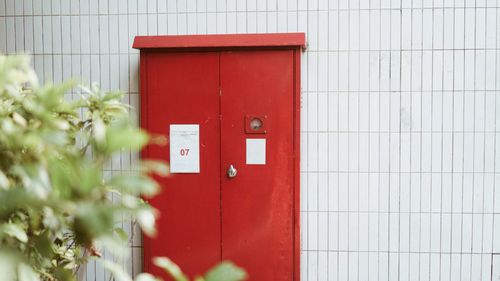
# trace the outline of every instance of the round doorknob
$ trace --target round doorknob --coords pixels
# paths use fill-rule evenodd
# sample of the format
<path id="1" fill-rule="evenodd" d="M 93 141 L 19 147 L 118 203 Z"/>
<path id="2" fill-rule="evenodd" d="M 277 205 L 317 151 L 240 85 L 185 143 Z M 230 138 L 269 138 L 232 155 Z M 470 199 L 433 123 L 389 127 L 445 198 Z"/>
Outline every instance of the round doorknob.
<path id="1" fill-rule="evenodd" d="M 237 174 L 237 170 L 234 168 L 232 164 L 231 164 L 228 169 L 227 172 L 227 176 L 230 178 L 234 178 Z"/>

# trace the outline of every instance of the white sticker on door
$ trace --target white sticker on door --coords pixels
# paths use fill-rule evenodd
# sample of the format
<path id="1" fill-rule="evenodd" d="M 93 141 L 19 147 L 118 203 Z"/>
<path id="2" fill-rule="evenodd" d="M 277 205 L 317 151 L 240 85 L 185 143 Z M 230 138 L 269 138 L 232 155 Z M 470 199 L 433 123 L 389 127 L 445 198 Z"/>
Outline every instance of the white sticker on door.
<path id="1" fill-rule="evenodd" d="M 200 173 L 199 146 L 199 124 L 187 125 L 178 125 L 170 124 L 170 173 Z"/>
<path id="2" fill-rule="evenodd" d="M 266 139 L 251 139 L 247 138 L 246 141 L 246 164 L 266 164 Z"/>

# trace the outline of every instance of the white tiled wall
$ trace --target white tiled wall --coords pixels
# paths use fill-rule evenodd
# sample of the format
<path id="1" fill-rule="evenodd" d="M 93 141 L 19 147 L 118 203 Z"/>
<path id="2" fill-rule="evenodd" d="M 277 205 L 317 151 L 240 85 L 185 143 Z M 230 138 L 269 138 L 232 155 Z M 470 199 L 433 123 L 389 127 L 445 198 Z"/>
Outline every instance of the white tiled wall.
<path id="1" fill-rule="evenodd" d="M 0 51 L 6 53 L 27 51 L 34 54 L 34 65 L 41 77 L 59 82 L 70 77 L 82 77 L 85 82 L 98 81 L 104 89 L 121 89 L 129 92 L 125 100 L 137 108 L 139 104 L 138 87 L 138 52 L 130 48 L 135 35 L 282 32 L 306 32 L 309 47 L 302 57 L 302 77 L 301 250 L 301 280 L 498 280 L 500 271 L 500 199 L 500 115 L 500 33 L 500 9 L 496 0 L 310 0 L 127 0 L 0 0 Z M 141 240 L 135 239 L 130 248 L 133 255 L 125 266 L 134 274 L 141 270 Z M 129 172 L 131 164 L 137 156 L 124 154 L 110 165 L 108 173 Z M 82 275 L 81 280 L 108 280 L 101 267 L 92 265 Z"/>

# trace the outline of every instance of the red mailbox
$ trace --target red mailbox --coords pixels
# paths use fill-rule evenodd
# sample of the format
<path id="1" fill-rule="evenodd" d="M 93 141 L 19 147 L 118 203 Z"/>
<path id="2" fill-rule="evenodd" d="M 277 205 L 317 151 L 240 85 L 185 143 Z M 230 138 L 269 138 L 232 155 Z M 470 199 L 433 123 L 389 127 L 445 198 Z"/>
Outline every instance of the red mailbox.
<path id="1" fill-rule="evenodd" d="M 141 80 L 141 126 L 154 134 L 163 134 L 169 137 L 169 144 L 163 147 L 151 145 L 142 152 L 145 158 L 164 159 L 170 162 L 172 174 L 168 177 L 160 180 L 162 192 L 148 201 L 160 212 L 157 238 L 144 238 L 144 256 L 145 270 L 160 275 L 164 274 L 150 262 L 153 256 L 169 256 L 189 275 L 202 273 L 222 260 L 230 260 L 248 270 L 251 281 L 299 280 L 299 185 L 300 49 L 305 43 L 305 35 L 301 33 L 288 34 L 209 35 L 189 36 L 137 36 L 133 47 L 141 50 L 140 64 Z"/>

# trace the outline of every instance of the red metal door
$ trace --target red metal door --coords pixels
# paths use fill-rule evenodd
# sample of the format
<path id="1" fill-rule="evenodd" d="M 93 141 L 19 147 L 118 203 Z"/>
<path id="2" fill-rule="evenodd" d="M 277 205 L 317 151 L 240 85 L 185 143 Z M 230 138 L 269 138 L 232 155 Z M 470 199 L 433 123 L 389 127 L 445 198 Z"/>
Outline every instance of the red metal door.
<path id="1" fill-rule="evenodd" d="M 149 200 L 152 206 L 160 211 L 160 216 L 157 222 L 158 234 L 154 239 L 145 239 L 145 270 L 165 277 L 164 272 L 158 268 L 150 265 L 151 257 L 167 256 L 180 265 L 183 270 L 191 275 L 204 272 L 221 260 L 220 241 L 220 167 L 219 74 L 219 53 L 159 53 L 151 52 L 141 58 L 141 71 L 143 87 L 148 94 L 142 101 L 142 125 L 152 133 L 169 136 L 169 124 L 200 124 L 200 173 L 174 173 L 160 180 L 162 192 Z M 149 146 L 146 153 L 149 158 L 170 160 L 169 146 Z"/>
<path id="2" fill-rule="evenodd" d="M 252 35 L 226 35 L 137 37 L 134 46 L 141 49 L 141 125 L 154 134 L 170 135 L 170 124 L 199 124 L 199 173 L 174 173 L 160 181 L 162 192 L 148 201 L 160 212 L 157 238 L 144 238 L 145 270 L 168 279 L 162 271 L 151 264 L 151 259 L 156 256 L 167 256 L 177 263 L 191 277 L 202 273 L 222 260 L 231 260 L 247 270 L 252 281 L 299 280 L 299 149 L 300 87 L 299 83 L 300 47 L 304 45 L 304 34 L 256 34 Z M 261 144 L 265 140 L 263 164 L 248 163 L 247 142 L 257 140 Z M 142 155 L 147 158 L 171 160 L 170 147 L 149 145 Z M 261 129 L 253 131 L 248 122 L 256 116 L 263 122 Z M 225 173 L 231 164 L 238 170 L 236 176 L 230 179 Z"/>
<path id="3" fill-rule="evenodd" d="M 269 50 L 267 51 L 252 51 L 222 52 L 220 60 L 221 102 L 221 185 L 222 259 L 232 261 L 249 271 L 250 280 L 261 281 L 294 280 L 294 191 L 293 187 L 294 159 L 294 50 Z M 246 140 L 255 139 L 265 139 L 265 164 L 246 164 Z M 261 119 L 265 132 L 255 134 L 246 130 L 249 121 L 256 116 Z M 231 164 L 237 169 L 237 175 L 230 179 L 225 172 Z"/>

